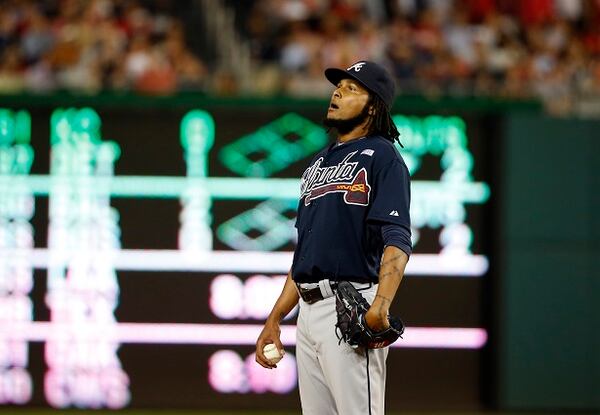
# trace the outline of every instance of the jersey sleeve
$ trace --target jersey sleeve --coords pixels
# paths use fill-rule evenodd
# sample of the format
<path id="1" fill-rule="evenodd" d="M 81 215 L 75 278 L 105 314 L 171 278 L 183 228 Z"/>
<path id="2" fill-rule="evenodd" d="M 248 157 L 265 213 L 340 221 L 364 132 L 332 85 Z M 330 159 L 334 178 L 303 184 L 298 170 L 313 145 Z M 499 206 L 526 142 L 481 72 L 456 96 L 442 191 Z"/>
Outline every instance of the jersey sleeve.
<path id="1" fill-rule="evenodd" d="M 411 232 L 410 227 L 406 226 L 388 223 L 381 226 L 381 232 L 384 244 L 384 246 L 395 246 L 405 252 L 409 257 L 412 253 L 412 249 Z"/>
<path id="2" fill-rule="evenodd" d="M 375 172 L 372 184 L 373 196 L 367 217 L 367 221 L 375 221 L 400 225 L 410 228 L 410 179 L 407 167 L 401 160 L 394 160 Z"/>

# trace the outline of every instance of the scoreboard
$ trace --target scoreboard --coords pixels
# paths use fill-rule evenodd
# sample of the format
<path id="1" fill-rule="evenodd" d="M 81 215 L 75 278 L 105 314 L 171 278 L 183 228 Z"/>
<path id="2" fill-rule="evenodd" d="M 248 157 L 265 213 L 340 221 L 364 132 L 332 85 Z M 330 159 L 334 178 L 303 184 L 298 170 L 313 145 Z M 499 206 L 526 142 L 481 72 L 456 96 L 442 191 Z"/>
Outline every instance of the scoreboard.
<path id="1" fill-rule="evenodd" d="M 0 110 L 0 404 L 87 408 L 168 407 L 197 408 L 298 408 L 294 310 L 283 323 L 282 340 L 288 352 L 276 370 L 266 370 L 254 363 L 254 342 L 286 279 L 296 241 L 294 224 L 301 174 L 311 156 L 329 143 L 330 138 L 319 122 L 323 111 L 312 109 L 213 106 L 204 108 L 135 109 L 79 108 L 13 108 Z M 481 404 L 482 355 L 488 341 L 484 299 L 489 266 L 489 148 L 482 119 L 444 115 L 409 116 L 394 114 L 404 147 L 400 149 L 413 179 L 411 212 L 414 251 L 393 309 L 408 325 L 403 339 L 396 342 L 388 360 L 388 408 L 425 407 L 434 396 L 440 406 L 473 407 Z"/>

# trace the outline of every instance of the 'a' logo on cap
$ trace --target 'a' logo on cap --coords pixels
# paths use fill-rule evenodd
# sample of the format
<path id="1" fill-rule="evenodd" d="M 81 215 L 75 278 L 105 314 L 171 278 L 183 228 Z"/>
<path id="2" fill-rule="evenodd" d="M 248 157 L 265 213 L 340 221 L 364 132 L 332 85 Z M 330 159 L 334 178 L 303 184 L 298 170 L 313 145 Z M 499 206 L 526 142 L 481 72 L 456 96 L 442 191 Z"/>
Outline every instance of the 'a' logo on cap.
<path id="1" fill-rule="evenodd" d="M 354 64 L 348 68 L 347 67 L 347 71 L 353 70 L 357 72 L 367 63 L 365 62 L 359 62 Z"/>

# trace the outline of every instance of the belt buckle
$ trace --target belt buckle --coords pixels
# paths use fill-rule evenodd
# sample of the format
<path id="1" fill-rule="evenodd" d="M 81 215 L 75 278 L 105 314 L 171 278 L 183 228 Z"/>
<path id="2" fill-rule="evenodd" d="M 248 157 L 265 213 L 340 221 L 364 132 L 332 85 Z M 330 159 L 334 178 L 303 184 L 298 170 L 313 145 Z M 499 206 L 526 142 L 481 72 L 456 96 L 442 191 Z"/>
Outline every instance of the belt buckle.
<path id="1" fill-rule="evenodd" d="M 308 289 L 302 288 L 299 283 L 298 286 L 298 290 L 301 297 L 307 304 L 313 304 L 323 299 L 323 297 L 320 291 L 319 287 Z"/>

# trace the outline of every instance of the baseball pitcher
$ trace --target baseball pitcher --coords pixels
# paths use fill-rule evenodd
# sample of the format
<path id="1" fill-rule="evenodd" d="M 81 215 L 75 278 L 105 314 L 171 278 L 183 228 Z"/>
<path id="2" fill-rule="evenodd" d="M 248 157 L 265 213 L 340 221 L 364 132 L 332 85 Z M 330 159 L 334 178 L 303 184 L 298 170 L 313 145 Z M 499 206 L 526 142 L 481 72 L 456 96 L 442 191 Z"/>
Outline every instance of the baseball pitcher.
<path id="1" fill-rule="evenodd" d="M 299 303 L 296 350 L 302 411 L 306 415 L 384 415 L 387 346 L 401 336 L 404 328 L 401 320 L 389 315 L 389 310 L 401 282 L 408 259 L 412 251 L 409 213 L 410 197 L 410 179 L 406 165 L 394 145 L 399 135 L 390 115 L 395 93 L 394 82 L 386 70 L 374 62 L 360 61 L 345 69 L 330 68 L 325 71 L 326 78 L 335 86 L 324 123 L 338 138 L 316 155 L 302 175 L 297 221 L 298 242 L 289 274 L 281 294 L 273 308 L 256 343 L 256 362 L 268 369 L 276 368 L 276 359 L 270 358 L 274 346 L 283 353 L 280 338 L 280 321 Z"/>

